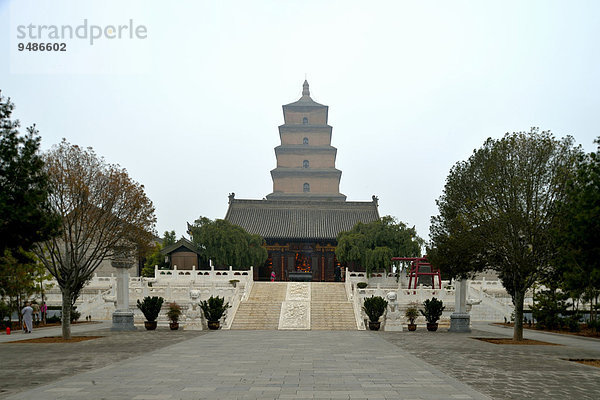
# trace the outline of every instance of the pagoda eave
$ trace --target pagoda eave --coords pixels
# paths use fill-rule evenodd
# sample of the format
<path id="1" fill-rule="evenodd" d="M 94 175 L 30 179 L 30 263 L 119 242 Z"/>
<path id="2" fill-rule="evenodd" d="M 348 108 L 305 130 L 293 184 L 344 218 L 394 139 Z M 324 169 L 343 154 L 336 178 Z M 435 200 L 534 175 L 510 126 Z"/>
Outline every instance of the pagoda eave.
<path id="1" fill-rule="evenodd" d="M 337 148 L 330 146 L 319 146 L 297 145 L 282 145 L 275 147 L 275 155 L 282 154 L 301 154 L 324 153 L 333 153 L 335 156 L 337 153 Z"/>
<path id="2" fill-rule="evenodd" d="M 278 178 L 295 176 L 314 177 L 330 177 L 341 178 L 342 171 L 335 168 L 325 168 L 321 169 L 305 168 L 290 168 L 278 167 L 270 171 L 273 178 Z"/>

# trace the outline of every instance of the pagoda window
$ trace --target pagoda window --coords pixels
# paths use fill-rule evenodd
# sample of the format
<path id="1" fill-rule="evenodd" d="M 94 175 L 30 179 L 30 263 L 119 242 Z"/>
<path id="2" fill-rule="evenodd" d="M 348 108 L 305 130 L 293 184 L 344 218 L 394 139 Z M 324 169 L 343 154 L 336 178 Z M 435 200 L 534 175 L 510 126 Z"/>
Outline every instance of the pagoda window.
<path id="1" fill-rule="evenodd" d="M 308 183 L 304 183 L 303 188 L 303 192 L 310 192 L 310 184 Z"/>
<path id="2" fill-rule="evenodd" d="M 308 160 L 304 160 L 303 163 L 303 168 L 309 168 L 309 162 Z"/>
<path id="3" fill-rule="evenodd" d="M 306 137 L 304 137 L 303 140 L 303 145 L 308 145 L 309 143 L 309 139 Z"/>
<path id="4" fill-rule="evenodd" d="M 301 122 L 305 125 L 308 124 L 308 119 L 307 117 L 303 117 L 303 122 Z"/>

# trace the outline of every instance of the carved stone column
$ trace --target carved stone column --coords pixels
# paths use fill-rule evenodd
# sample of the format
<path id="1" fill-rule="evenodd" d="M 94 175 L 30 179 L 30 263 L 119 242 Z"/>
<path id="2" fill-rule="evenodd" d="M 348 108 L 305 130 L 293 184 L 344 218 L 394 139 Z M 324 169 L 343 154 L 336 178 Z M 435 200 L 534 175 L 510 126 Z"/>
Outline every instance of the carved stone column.
<path id="1" fill-rule="evenodd" d="M 470 315 L 466 309 L 467 281 L 463 279 L 459 281 L 455 281 L 455 312 L 451 316 L 451 322 L 449 332 L 471 332 L 470 327 Z"/>
<path id="2" fill-rule="evenodd" d="M 117 270 L 117 308 L 112 317 L 112 325 L 111 330 L 116 331 L 131 331 L 136 330 L 134 323 L 134 313 L 129 308 L 129 274 L 128 270 L 134 265 L 127 256 L 125 251 L 114 257 L 114 260 L 110 263 Z"/>

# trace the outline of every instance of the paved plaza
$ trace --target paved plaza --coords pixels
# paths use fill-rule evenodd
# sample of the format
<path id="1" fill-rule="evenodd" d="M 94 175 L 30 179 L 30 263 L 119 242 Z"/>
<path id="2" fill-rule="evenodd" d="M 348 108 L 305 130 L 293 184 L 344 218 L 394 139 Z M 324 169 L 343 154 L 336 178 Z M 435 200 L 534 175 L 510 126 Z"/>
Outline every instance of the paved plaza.
<path id="1" fill-rule="evenodd" d="M 443 331 L 432 333 L 422 330 L 415 332 L 325 331 L 169 331 L 163 328 L 153 332 L 143 331 L 120 333 L 109 332 L 107 323 L 78 327 L 82 334 L 104 336 L 91 341 L 68 344 L 18 344 L 5 341 L 59 333 L 58 328 L 38 330 L 32 335 L 0 335 L 0 356 L 7 367 L 0 378 L 0 397 L 10 399 L 303 399 L 319 398 L 350 399 L 496 399 L 516 398 L 600 399 L 600 369 L 562 360 L 569 357 L 600 358 L 600 341 L 527 331 L 525 337 L 561 342 L 564 346 L 501 346 L 474 340 L 473 336 L 508 337 L 512 330 L 476 323 L 472 334 L 454 334 Z"/>
<path id="2" fill-rule="evenodd" d="M 600 399 L 600 368 L 584 365 L 566 360 L 570 358 L 584 359 L 589 358 L 600 359 L 600 340 L 569 335 L 562 335 L 529 330 L 525 330 L 525 338 L 560 344 L 559 346 L 499 345 L 472 339 L 476 337 L 512 337 L 512 329 L 480 322 L 475 322 L 471 334 L 450 333 L 444 330 L 431 334 L 425 331 L 417 332 L 417 335 L 383 333 L 382 337 L 406 351 L 435 366 L 442 371 L 469 385 L 475 389 L 495 399 L 584 399 L 595 400 Z"/>

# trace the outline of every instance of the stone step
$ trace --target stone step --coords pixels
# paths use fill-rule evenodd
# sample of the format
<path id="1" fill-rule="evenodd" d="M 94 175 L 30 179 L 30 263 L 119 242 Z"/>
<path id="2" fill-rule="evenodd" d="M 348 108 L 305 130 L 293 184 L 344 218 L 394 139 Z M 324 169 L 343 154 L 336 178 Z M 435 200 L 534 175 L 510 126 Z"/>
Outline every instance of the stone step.
<path id="1" fill-rule="evenodd" d="M 255 330 L 270 329 L 278 329 L 282 303 L 286 298 L 288 283 L 284 282 L 255 282 L 247 301 L 240 304 L 230 329 L 251 329 Z M 311 299 L 311 329 L 320 330 L 357 330 L 352 304 L 347 299 L 344 283 L 311 283 L 310 295 Z"/>

